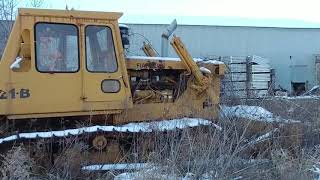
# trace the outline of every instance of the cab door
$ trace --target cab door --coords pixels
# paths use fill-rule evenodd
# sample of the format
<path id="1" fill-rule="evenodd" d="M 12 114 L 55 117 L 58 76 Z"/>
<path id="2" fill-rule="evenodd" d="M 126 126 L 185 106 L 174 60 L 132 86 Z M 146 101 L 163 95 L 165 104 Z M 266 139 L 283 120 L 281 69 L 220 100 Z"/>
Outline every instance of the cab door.
<path id="1" fill-rule="evenodd" d="M 125 81 L 127 71 L 124 66 L 124 58 L 119 55 L 122 53 L 121 38 L 117 35 L 118 31 L 113 24 L 86 24 L 82 26 L 84 54 L 83 57 L 84 61 L 83 70 L 83 99 L 85 103 L 84 107 L 88 110 L 99 110 L 120 109 L 125 109 L 130 101 L 130 89 Z"/>

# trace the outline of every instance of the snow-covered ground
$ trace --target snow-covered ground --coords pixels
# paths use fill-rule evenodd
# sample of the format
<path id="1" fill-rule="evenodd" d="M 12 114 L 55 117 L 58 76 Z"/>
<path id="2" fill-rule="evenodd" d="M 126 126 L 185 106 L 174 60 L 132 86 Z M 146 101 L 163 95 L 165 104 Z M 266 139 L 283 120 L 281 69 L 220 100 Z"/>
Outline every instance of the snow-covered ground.
<path id="1" fill-rule="evenodd" d="M 82 167 L 82 170 L 89 171 L 108 171 L 123 170 L 132 171 L 130 170 L 135 170 L 136 171 L 122 173 L 116 176 L 115 175 L 115 179 L 120 180 L 134 180 L 142 178 L 144 179 L 151 176 L 155 174 L 161 177 L 160 179 L 169 179 L 176 180 L 174 179 L 189 180 L 194 179 L 194 174 L 190 173 L 186 173 L 185 177 L 180 177 L 180 179 L 177 175 L 169 174 L 161 174 L 162 168 L 159 166 L 154 165 L 156 164 L 144 163 L 120 163 L 116 164 L 112 164 L 96 165 L 91 165 Z M 209 177 L 208 173 L 203 176 L 205 177 Z"/>
<path id="2" fill-rule="evenodd" d="M 167 179 L 171 180 L 179 179 L 184 180 L 195 179 L 195 175 L 191 173 L 187 173 L 184 175 L 169 174 L 161 173 L 162 172 L 161 168 L 154 165 L 155 164 L 141 163 L 135 164 L 117 164 L 95 165 L 83 167 L 82 169 L 91 171 L 100 170 L 118 170 L 120 169 L 128 171 L 118 175 L 113 179 L 120 180 L 124 180 L 147 179 L 156 176 L 160 179 Z M 230 118 L 234 117 L 266 122 L 284 122 L 282 123 L 297 122 L 295 121 L 282 119 L 281 117 L 276 116 L 272 113 L 265 109 L 261 107 L 255 106 L 239 105 L 230 107 L 228 106 L 220 106 L 221 111 L 221 116 Z M 144 127 L 143 131 L 147 131 L 149 128 L 154 129 L 156 125 L 159 130 L 171 129 L 175 127 L 179 127 L 183 128 L 187 126 L 179 121 L 183 121 L 187 122 L 188 126 L 195 126 L 199 124 L 207 125 L 211 124 L 217 128 L 217 129 L 221 130 L 221 127 L 218 126 L 209 121 L 201 119 L 196 120 L 194 119 L 184 118 L 184 119 L 169 121 L 163 121 L 159 122 L 154 126 L 150 123 L 131 123 L 124 126 L 132 128 L 131 130 L 135 130 L 135 128 L 141 129 L 141 127 Z M 248 142 L 247 145 L 248 146 L 261 142 L 271 137 L 275 132 L 279 131 L 279 128 L 276 128 L 271 131 L 261 135 Z M 216 179 L 217 174 L 210 172 L 211 173 L 205 173 L 199 178 L 203 180 Z M 314 172 L 317 173 L 320 171 L 318 168 L 314 168 Z"/>
<path id="3" fill-rule="evenodd" d="M 154 178 L 158 179 L 175 180 L 192 180 L 196 179 L 196 175 L 192 173 L 187 173 L 184 175 L 180 176 L 176 174 L 169 174 L 171 173 L 166 174 L 165 172 L 169 172 L 167 171 L 163 172 L 164 168 L 159 166 L 154 165 L 152 166 L 147 166 L 146 168 L 142 169 L 132 172 L 128 172 L 122 173 L 114 177 L 115 180 L 128 180 L 147 179 Z M 205 173 L 201 176 L 200 176 L 199 180 L 208 180 L 215 179 L 213 171 L 209 173 Z M 164 169 L 168 169 L 168 166 L 167 168 Z"/>
<path id="4" fill-rule="evenodd" d="M 317 177 L 313 180 L 320 180 L 320 168 L 317 167 L 317 165 L 315 165 L 312 167 L 313 168 L 309 170 L 316 174 Z"/>
<path id="5" fill-rule="evenodd" d="M 305 96 L 276 96 L 272 98 L 280 99 L 295 100 L 305 100 L 316 99 L 320 99 L 320 96 L 312 95 L 309 95 Z"/>
<path id="6" fill-rule="evenodd" d="M 196 176 L 194 173 L 190 172 L 185 173 L 177 171 L 173 171 L 172 167 L 165 165 L 158 164 L 152 163 L 132 163 L 128 164 L 122 163 L 124 164 L 115 164 L 97 165 L 87 166 L 82 168 L 82 170 L 92 171 L 101 170 L 102 165 L 106 168 L 102 170 L 109 170 L 114 172 L 121 169 L 123 173 L 119 174 L 114 177 L 115 180 L 129 180 L 146 179 L 150 179 L 157 178 L 155 179 L 182 180 L 195 180 L 193 179 L 206 180 L 219 179 L 219 172 L 212 169 L 207 172 L 202 172 L 201 176 Z M 252 167 L 253 165 L 262 164 L 269 162 L 269 159 L 245 159 L 237 157 L 233 160 L 240 164 L 248 167 Z M 221 155 L 216 159 L 217 163 L 223 163 L 225 161 L 230 159 L 230 155 Z M 237 177 L 232 179 L 243 179 L 242 176 L 235 176 Z"/>
<path id="7" fill-rule="evenodd" d="M 221 107 L 221 111 L 222 115 L 224 115 L 228 117 L 251 118 L 249 119 L 270 119 L 274 117 L 273 113 L 272 113 L 261 107 L 255 106 L 240 105 L 234 106 L 231 107 L 222 105 Z"/>
<path id="8" fill-rule="evenodd" d="M 110 164 L 94 165 L 90 165 L 82 167 L 82 170 L 93 171 L 98 171 L 115 170 L 131 170 L 136 169 L 134 170 L 141 169 L 151 166 L 151 164 L 145 163 L 119 163 L 117 164 Z"/>
<path id="9" fill-rule="evenodd" d="M 257 106 L 240 105 L 229 107 L 230 106 L 221 105 L 220 108 L 220 115 L 221 117 L 234 118 L 241 118 L 253 120 L 257 121 L 270 122 L 274 122 L 289 123 L 300 122 L 298 121 L 284 119 L 278 116 L 276 116 L 272 113 L 265 109 L 261 107 Z"/>
<path id="10" fill-rule="evenodd" d="M 313 87 L 309 90 L 304 93 L 300 96 L 276 96 L 272 98 L 280 99 L 284 99 L 293 100 L 297 99 L 298 100 L 302 100 L 307 99 L 305 100 L 314 99 L 320 99 L 320 85 L 317 85 Z"/>
<path id="11" fill-rule="evenodd" d="M 256 145 L 254 144 L 259 143 L 269 139 L 271 137 L 272 137 L 275 132 L 279 131 L 279 128 L 277 128 L 273 129 L 273 130 L 266 133 L 262 135 L 261 135 L 258 137 L 254 139 L 247 143 L 247 146 Z"/>

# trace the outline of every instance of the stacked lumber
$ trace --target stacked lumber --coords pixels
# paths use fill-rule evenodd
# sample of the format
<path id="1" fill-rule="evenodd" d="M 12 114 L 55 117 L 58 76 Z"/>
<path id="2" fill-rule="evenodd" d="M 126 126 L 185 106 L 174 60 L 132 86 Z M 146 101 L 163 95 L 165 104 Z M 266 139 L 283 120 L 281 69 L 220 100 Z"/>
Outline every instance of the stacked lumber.
<path id="1" fill-rule="evenodd" d="M 268 59 L 253 55 L 255 56 L 226 56 L 218 58 L 225 63 L 227 67 L 227 70 L 224 78 L 222 82 L 222 94 L 226 96 L 233 96 L 239 98 L 262 98 L 271 94 L 273 89 L 273 71 L 271 67 Z"/>

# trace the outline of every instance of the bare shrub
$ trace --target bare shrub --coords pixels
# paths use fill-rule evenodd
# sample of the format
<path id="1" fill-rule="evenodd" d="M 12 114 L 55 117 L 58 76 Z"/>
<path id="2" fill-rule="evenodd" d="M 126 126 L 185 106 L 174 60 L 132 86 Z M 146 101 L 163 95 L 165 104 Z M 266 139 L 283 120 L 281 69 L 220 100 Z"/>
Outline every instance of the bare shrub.
<path id="1" fill-rule="evenodd" d="M 222 179 L 242 178 L 257 179 L 302 179 L 309 178 L 312 173 L 309 169 L 313 167 L 311 163 L 307 163 L 304 153 L 302 140 L 304 136 L 303 128 L 306 127 L 301 123 L 292 123 L 288 122 L 283 117 L 284 123 L 278 122 L 269 122 L 254 116 L 255 120 L 249 118 L 246 114 L 240 117 L 221 117 L 219 121 L 222 131 L 219 131 L 212 127 L 200 128 L 195 128 L 187 130 L 155 134 L 155 141 L 152 149 L 152 153 L 148 157 L 148 161 L 161 166 L 165 174 L 169 174 L 174 177 L 183 177 L 187 174 L 191 174 L 196 179 L 205 176 L 211 179 L 215 178 Z M 266 107 L 263 104 L 270 101 L 263 99 L 256 102 L 258 106 Z M 275 110 L 274 115 L 281 115 L 281 109 L 274 106 Z M 250 100 L 236 102 L 230 104 L 245 103 L 251 102 Z M 256 114 L 260 112 L 247 112 Z M 291 119 L 288 114 L 286 118 Z M 293 119 L 299 121 L 298 117 Z M 140 171 L 137 173 L 144 173 Z M 299 108 L 305 110 L 305 108 Z"/>
<path id="2" fill-rule="evenodd" d="M 35 163 L 34 161 L 29 155 L 28 151 L 22 146 L 16 146 L 18 147 L 14 147 L 10 150 L 3 156 L 1 157 L 3 158 L 2 163 L 0 170 L 0 171 L 2 175 L 2 179 L 8 179 L 6 180 L 15 179 L 19 180 L 30 179 L 34 174 Z"/>
<path id="3" fill-rule="evenodd" d="M 238 131 L 236 126 L 230 122 L 218 124 L 224 128 L 220 131 L 213 127 L 201 127 L 165 133 L 154 134 L 154 149 L 152 149 L 152 153 L 149 157 L 149 162 L 161 167 L 160 179 L 165 179 L 163 175 L 168 175 L 171 177 L 184 177 L 189 174 L 196 179 L 205 177 L 210 178 L 233 178 L 243 174 L 249 170 L 247 169 L 256 169 L 251 171 L 255 173 L 257 169 L 264 167 L 266 163 L 258 161 L 249 161 L 252 159 L 244 159 L 242 156 L 242 147 L 246 143 L 244 136 Z M 146 177 L 142 179 L 149 179 L 150 175 L 155 175 L 149 171 L 139 171 L 138 173 L 140 177 Z M 258 167 L 254 165 L 258 163 Z"/>
<path id="4" fill-rule="evenodd" d="M 55 158 L 55 161 L 53 166 L 48 172 L 48 176 L 55 179 L 73 179 L 81 176 L 81 166 L 88 160 L 86 154 L 89 153 L 88 149 L 88 145 L 83 143 L 75 138 L 70 138 L 70 140 L 61 151 L 62 151 L 59 156 Z"/>
<path id="5" fill-rule="evenodd" d="M 205 126 L 181 130 L 177 130 L 165 132 L 155 131 L 151 133 L 137 133 L 128 137 L 124 136 L 130 145 L 127 146 L 129 152 L 120 162 L 138 163 L 147 162 L 153 166 L 137 171 L 133 171 L 117 176 L 121 171 L 114 170 L 104 174 L 94 175 L 89 174 L 91 178 L 110 179 L 114 178 L 121 179 L 129 178 L 134 179 L 177 179 L 185 177 L 185 179 L 278 179 L 309 179 L 317 177 L 316 168 L 320 168 L 320 154 L 319 147 L 313 144 L 309 145 L 298 143 L 292 143 L 296 135 L 301 132 L 292 134 L 296 127 L 292 125 L 285 125 L 274 122 L 265 122 L 261 119 L 258 121 L 253 120 L 244 115 L 240 117 L 228 117 L 222 116 L 217 124 L 221 127 L 221 131 L 214 126 Z M 82 177 L 84 172 L 80 172 L 81 166 L 86 165 L 91 160 L 85 154 L 90 152 L 88 146 L 80 140 L 76 138 L 68 138 L 69 140 L 64 139 L 63 148 L 56 160 L 53 167 L 47 170 L 48 175 L 44 176 L 48 179 L 72 179 Z M 295 146 L 296 152 L 292 154 L 291 146 Z M 124 141 L 123 137 L 119 135 L 117 140 Z M 248 112 L 257 114 L 259 112 Z M 306 139 L 306 132 L 303 132 Z"/>

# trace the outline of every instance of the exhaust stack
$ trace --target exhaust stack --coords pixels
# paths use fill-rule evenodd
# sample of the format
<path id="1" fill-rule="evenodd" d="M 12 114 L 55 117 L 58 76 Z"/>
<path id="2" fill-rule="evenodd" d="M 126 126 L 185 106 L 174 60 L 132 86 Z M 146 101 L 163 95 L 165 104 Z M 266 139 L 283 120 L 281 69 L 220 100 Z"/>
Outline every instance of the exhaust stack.
<path id="1" fill-rule="evenodd" d="M 177 23 L 176 19 L 174 19 L 169 26 L 168 25 L 162 34 L 161 37 L 162 37 L 161 40 L 161 56 L 163 57 L 167 57 L 168 55 L 168 50 L 169 38 L 175 30 L 177 27 Z"/>

